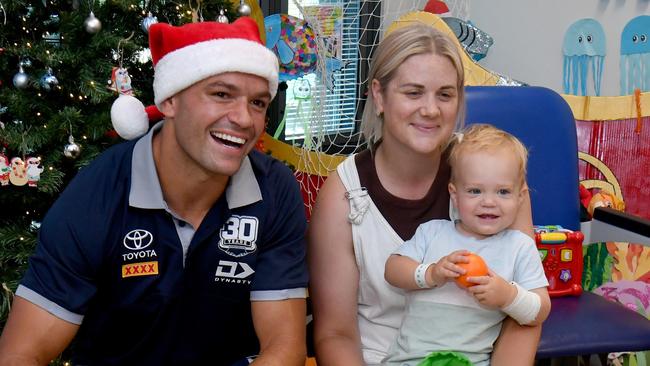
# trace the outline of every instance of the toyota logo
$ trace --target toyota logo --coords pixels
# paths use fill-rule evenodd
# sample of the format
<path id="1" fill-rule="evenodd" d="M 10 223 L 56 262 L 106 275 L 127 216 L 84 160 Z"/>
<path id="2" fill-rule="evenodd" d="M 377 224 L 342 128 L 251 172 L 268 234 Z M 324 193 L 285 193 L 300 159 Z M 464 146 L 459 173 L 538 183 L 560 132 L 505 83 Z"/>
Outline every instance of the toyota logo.
<path id="1" fill-rule="evenodd" d="M 140 250 L 145 248 L 149 246 L 153 241 L 153 237 L 151 233 L 145 230 L 140 229 L 136 229 L 127 233 L 123 239 L 123 243 L 125 247 L 131 250 Z"/>

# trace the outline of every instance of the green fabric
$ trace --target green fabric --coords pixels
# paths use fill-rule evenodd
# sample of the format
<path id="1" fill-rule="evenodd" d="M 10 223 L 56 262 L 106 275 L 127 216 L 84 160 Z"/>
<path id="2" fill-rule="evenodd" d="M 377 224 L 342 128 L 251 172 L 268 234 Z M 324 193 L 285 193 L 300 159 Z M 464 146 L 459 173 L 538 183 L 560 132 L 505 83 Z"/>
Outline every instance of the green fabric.
<path id="1" fill-rule="evenodd" d="M 471 366 L 473 365 L 467 357 L 463 354 L 457 352 L 447 351 L 442 351 L 438 352 L 433 352 L 426 357 L 417 366 Z"/>

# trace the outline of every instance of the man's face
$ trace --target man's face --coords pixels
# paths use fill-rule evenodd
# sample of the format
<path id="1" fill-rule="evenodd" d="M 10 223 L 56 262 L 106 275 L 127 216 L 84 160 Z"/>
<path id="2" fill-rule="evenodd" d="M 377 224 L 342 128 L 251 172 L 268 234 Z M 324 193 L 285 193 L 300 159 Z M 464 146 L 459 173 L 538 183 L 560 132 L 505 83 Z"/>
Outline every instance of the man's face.
<path id="1" fill-rule="evenodd" d="M 173 141 L 177 144 L 181 160 L 185 164 L 189 164 L 209 175 L 219 175 L 232 176 L 239 168 L 243 158 L 250 152 L 263 132 L 265 125 L 266 112 L 271 99 L 267 80 L 258 76 L 235 72 L 231 72 L 212 76 L 185 89 L 163 102 L 162 111 L 173 124 L 172 132 L 175 138 L 165 138 L 166 141 Z"/>

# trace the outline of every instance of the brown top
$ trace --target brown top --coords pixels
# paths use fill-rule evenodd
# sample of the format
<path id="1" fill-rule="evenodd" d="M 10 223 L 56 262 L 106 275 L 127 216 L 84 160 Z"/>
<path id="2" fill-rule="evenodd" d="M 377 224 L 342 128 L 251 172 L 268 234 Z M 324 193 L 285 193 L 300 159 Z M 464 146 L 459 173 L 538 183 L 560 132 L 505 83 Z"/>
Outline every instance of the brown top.
<path id="1" fill-rule="evenodd" d="M 368 149 L 356 154 L 355 163 L 358 171 L 361 187 L 365 187 L 374 203 L 390 225 L 403 240 L 407 240 L 411 238 L 420 224 L 433 219 L 449 219 L 449 202 L 450 198 L 447 186 L 450 179 L 451 170 L 447 161 L 447 153 L 443 155 L 435 180 L 426 195 L 422 199 L 414 200 L 400 198 L 391 194 L 382 185 L 377 174 L 373 156 Z"/>

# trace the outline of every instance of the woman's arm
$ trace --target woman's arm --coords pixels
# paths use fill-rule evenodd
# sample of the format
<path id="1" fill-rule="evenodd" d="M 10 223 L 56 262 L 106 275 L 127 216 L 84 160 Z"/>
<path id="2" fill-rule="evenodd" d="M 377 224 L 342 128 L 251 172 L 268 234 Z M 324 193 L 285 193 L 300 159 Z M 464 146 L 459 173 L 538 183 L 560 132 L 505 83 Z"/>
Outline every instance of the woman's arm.
<path id="1" fill-rule="evenodd" d="M 529 192 L 527 188 L 526 193 L 525 193 L 521 204 L 518 211 L 515 221 L 511 227 L 513 229 L 518 230 L 524 233 L 534 239 L 534 235 L 532 217 L 532 212 Z"/>
<path id="2" fill-rule="evenodd" d="M 357 319 L 357 294 L 359 282 L 359 274 L 354 255 L 351 226 L 347 219 L 350 205 L 345 197 L 345 189 L 337 173 L 333 171 L 319 192 L 308 229 L 308 260 L 310 275 L 310 295 L 313 307 L 314 323 L 314 341 L 318 366 L 339 365 L 363 365 Z"/>
<path id="3" fill-rule="evenodd" d="M 520 325 L 512 318 L 506 317 L 502 326 L 501 332 L 494 346 L 491 358 L 491 364 L 495 366 L 501 366 L 505 365 L 510 366 L 529 366 L 534 364 L 534 360 L 542 329 L 541 325 L 533 326 L 524 326 Z"/>
<path id="4" fill-rule="evenodd" d="M 500 334 L 495 344 L 492 355 L 491 364 L 495 366 L 509 365 L 533 365 L 535 356 L 541 333 L 541 325 L 533 326 L 523 326 L 518 324 L 514 319 L 507 317 L 504 321 Z M 519 230 L 533 238 L 534 238 L 531 207 L 529 193 L 525 195 L 512 228 Z"/>

